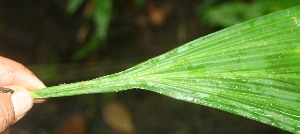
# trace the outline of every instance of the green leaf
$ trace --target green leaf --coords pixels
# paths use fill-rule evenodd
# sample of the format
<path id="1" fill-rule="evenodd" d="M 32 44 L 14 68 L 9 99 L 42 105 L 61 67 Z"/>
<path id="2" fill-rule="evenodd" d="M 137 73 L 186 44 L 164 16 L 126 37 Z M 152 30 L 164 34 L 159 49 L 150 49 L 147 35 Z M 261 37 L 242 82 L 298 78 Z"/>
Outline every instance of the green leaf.
<path id="1" fill-rule="evenodd" d="M 220 26 L 225 27 L 240 23 L 240 22 L 260 16 L 264 14 L 270 13 L 276 11 L 277 11 L 298 5 L 300 4 L 300 0 L 289 0 L 291 1 L 283 0 L 270 1 L 268 0 L 255 0 L 250 2 L 242 1 L 232 1 L 224 2 L 221 4 L 214 3 L 214 4 L 210 1 L 206 1 L 200 5 L 199 6 L 197 11 L 198 15 L 201 20 L 209 25 Z"/>
<path id="2" fill-rule="evenodd" d="M 67 12 L 71 14 L 72 14 L 78 10 L 82 4 L 83 4 L 84 0 L 69 0 L 67 6 Z"/>
<path id="3" fill-rule="evenodd" d="M 100 47 L 102 42 L 103 42 L 104 39 L 100 40 L 96 32 L 93 32 L 89 37 L 89 38 L 85 44 L 85 46 L 81 48 L 72 56 L 72 60 L 74 61 L 78 61 L 81 60 L 87 56 L 92 52 L 96 50 Z"/>
<path id="4" fill-rule="evenodd" d="M 36 98 L 58 97 L 84 94 L 114 92 L 135 88 L 139 88 L 156 92 L 173 98 L 219 109 L 252 119 L 257 121 L 271 125 L 293 133 L 300 133 L 300 29 L 300 6 L 299 6 L 254 19 L 245 22 L 209 35 L 195 40 L 159 56 L 142 63 L 122 72 L 98 78 L 93 80 L 61 85 L 32 91 L 32 95 Z"/>
<path id="5" fill-rule="evenodd" d="M 73 56 L 72 58 L 74 61 L 78 61 L 81 60 L 86 57 L 91 53 L 97 50 L 101 45 L 106 38 L 108 31 L 110 22 L 112 15 L 112 0 L 93 0 L 93 5 L 94 7 L 92 16 L 92 20 L 95 26 L 95 31 L 92 33 L 84 47 L 80 48 Z"/>
<path id="6" fill-rule="evenodd" d="M 96 32 L 98 36 L 98 37 L 100 40 L 105 39 L 108 31 L 109 25 L 111 19 L 112 13 L 112 0 L 93 0 L 95 8 L 93 12 L 93 20 L 95 24 L 96 28 Z"/>

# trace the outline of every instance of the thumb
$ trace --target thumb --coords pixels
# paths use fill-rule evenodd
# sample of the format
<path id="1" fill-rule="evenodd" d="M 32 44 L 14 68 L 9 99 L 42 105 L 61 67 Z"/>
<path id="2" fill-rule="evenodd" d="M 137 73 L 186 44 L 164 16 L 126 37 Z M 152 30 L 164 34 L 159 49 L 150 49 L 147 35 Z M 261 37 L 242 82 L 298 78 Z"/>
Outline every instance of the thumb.
<path id="1" fill-rule="evenodd" d="M 11 100 L 11 94 L 9 93 L 0 93 L 0 133 L 2 133 L 14 120 L 14 113 L 13 106 Z"/>
<path id="2" fill-rule="evenodd" d="M 23 88 L 12 86 L 14 87 L 4 88 L 5 89 L 3 93 L 3 88 L 0 88 L 0 133 L 7 129 L 10 125 L 14 123 L 23 117 L 28 110 L 32 107 L 33 101 L 33 100 L 29 92 Z M 11 93 L 13 92 L 6 92 L 10 89 L 14 89 L 14 93 L 12 95 Z"/>

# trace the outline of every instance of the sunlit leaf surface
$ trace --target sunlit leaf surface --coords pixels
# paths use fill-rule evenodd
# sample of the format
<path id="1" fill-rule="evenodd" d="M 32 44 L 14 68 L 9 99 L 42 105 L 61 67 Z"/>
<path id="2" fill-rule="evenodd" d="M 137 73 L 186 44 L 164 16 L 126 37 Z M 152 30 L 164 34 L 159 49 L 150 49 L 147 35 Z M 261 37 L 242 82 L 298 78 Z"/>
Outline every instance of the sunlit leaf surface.
<path id="1" fill-rule="evenodd" d="M 57 97 L 84 94 L 112 92 L 135 88 L 150 90 L 173 98 L 211 107 L 219 109 L 239 115 L 283 129 L 295 133 L 300 133 L 300 43 L 300 6 L 292 8 L 251 20 L 195 40 L 159 56 L 119 73 L 87 81 L 46 88 L 32 92 L 34 97 L 39 98 Z"/>

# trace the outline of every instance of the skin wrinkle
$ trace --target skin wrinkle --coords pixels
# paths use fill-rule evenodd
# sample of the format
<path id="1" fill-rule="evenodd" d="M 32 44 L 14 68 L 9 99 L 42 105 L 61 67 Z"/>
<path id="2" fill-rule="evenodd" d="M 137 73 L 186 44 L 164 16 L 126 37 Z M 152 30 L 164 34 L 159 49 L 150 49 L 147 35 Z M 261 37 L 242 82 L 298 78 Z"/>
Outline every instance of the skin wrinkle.
<path id="1" fill-rule="evenodd" d="M 7 110 L 3 110 L 2 112 L 4 116 L 2 117 L 8 117 L 8 113 L 5 111 Z M 7 122 L 8 122 L 7 118 L 3 118 L 3 120 L 4 123 L 3 123 L 5 127 Z M 1 107 L 4 109 L 5 109 L 6 106 L 4 106 L 6 105 L 2 103 L 4 102 L 0 102 Z M 3 130 L 3 129 L 4 128 L 0 129 Z"/>
<path id="2" fill-rule="evenodd" d="M 2 102 L 0 102 L 1 108 L 1 109 L 0 113 L 1 117 L 0 123 L 4 125 L 1 125 L 0 132 L 2 132 L 5 128 L 6 124 L 3 123 L 6 123 L 6 118 L 5 117 L 7 116 L 2 116 L 2 113 L 5 113 L 5 111 L 6 110 L 2 109 L 4 107 Z"/>
<path id="3" fill-rule="evenodd" d="M 0 119 L 0 124 L 3 124 L 0 129 L 0 133 L 4 131 L 9 125 L 12 125 L 7 123 L 12 123 L 14 119 L 14 113 L 11 100 L 10 101 L 11 95 L 10 93 L 0 93 L 0 106 L 2 110 L 0 111 L 1 121 Z"/>
<path id="4" fill-rule="evenodd" d="M 13 74 L 10 79 L 11 79 L 11 83 L 8 85 L 12 85 L 13 82 L 16 81 L 16 77 L 18 72 L 13 73 L 11 72 L 9 73 Z M 16 69 L 15 68 L 15 66 L 11 66 L 11 68 L 14 68 L 12 70 L 18 70 Z"/>
<path id="5" fill-rule="evenodd" d="M 17 80 L 16 79 L 16 74 L 15 72 L 11 79 L 11 83 L 8 85 L 12 85 L 13 81 Z"/>
<path id="6" fill-rule="evenodd" d="M 3 81 L 0 83 L 6 83 L 6 85 L 11 85 L 13 81 L 11 81 L 9 80 L 14 78 L 11 78 L 16 76 L 14 76 L 10 75 L 15 73 L 12 73 L 13 68 L 12 70 L 13 67 L 14 69 L 14 66 L 8 65 L 2 62 L 1 61 L 0 70 L 1 68 L 0 79 Z"/>

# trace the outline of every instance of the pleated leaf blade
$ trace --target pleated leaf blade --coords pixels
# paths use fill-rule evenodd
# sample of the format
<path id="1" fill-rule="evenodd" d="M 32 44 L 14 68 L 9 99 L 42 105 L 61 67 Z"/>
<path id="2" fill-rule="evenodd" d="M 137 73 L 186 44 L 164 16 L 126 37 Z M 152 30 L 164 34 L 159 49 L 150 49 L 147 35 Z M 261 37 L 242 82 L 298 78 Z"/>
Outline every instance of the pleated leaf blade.
<path id="1" fill-rule="evenodd" d="M 38 90 L 32 92 L 34 97 L 39 98 L 66 96 L 82 94 L 112 92 L 135 88 L 150 90 L 173 98 L 219 109 L 255 120 L 261 122 L 295 133 L 300 133 L 300 28 L 300 5 L 292 8 L 247 21 L 237 25 L 195 40 L 159 56 L 119 73 L 98 78 L 93 80 L 47 88 Z"/>

